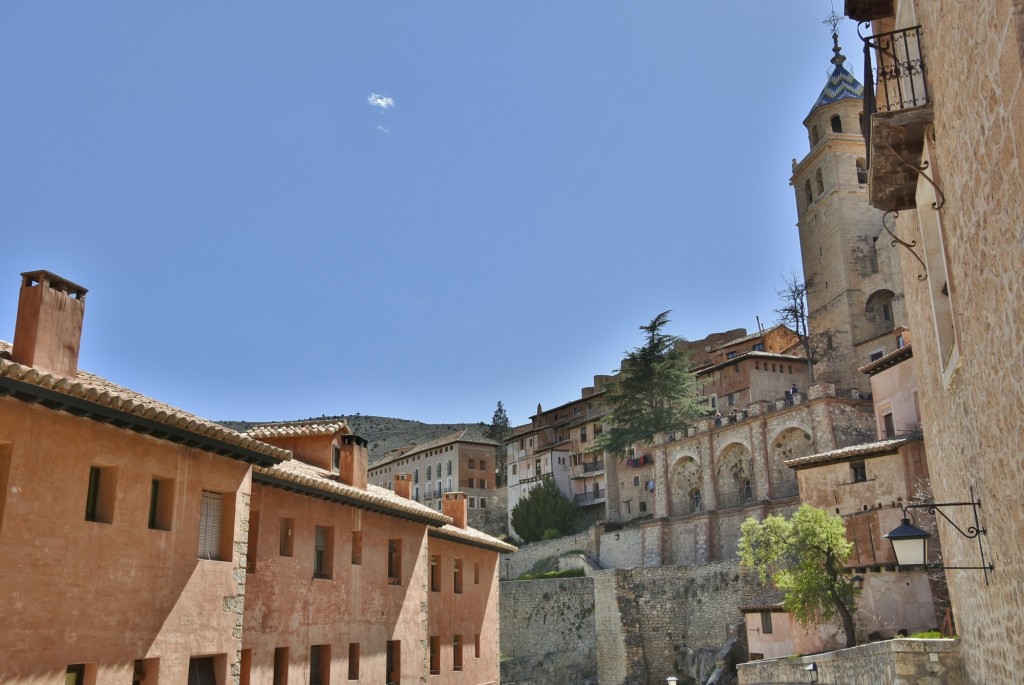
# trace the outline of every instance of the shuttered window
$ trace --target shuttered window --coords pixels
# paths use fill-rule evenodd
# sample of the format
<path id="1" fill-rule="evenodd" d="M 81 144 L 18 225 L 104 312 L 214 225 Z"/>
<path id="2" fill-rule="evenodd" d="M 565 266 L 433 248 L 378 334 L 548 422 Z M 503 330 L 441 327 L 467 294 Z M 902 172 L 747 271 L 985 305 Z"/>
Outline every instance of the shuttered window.
<path id="1" fill-rule="evenodd" d="M 219 559 L 220 555 L 223 507 L 223 494 L 203 490 L 201 498 L 198 551 L 198 557 L 202 559 Z"/>

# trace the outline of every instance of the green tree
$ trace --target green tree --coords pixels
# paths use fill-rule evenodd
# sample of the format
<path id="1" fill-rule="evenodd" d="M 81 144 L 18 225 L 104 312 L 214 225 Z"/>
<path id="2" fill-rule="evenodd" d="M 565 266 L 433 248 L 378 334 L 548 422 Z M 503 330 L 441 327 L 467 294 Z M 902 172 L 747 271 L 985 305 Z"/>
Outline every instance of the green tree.
<path id="1" fill-rule="evenodd" d="M 612 456 L 623 457 L 635 443 L 650 444 L 657 433 L 684 429 L 694 420 L 704 414 L 704 409 L 698 398 L 698 383 L 695 376 L 690 370 L 690 361 L 687 353 L 675 345 L 680 338 L 663 332 L 670 312 L 666 311 L 658 315 L 648 324 L 640 327 L 645 336 L 645 344 L 626 353 L 618 377 L 608 387 L 605 400 L 610 411 L 604 422 L 610 426 L 599 435 L 590 451 L 604 451 Z"/>
<path id="2" fill-rule="evenodd" d="M 789 520 L 777 515 L 770 515 L 761 521 L 749 517 L 742 525 L 739 552 L 742 565 L 757 571 L 762 582 L 769 580 L 784 594 L 784 607 L 805 627 L 840 616 L 849 648 L 857 644 L 853 620 L 858 592 L 850 580 L 845 565 L 853 550 L 853 544 L 845 538 L 845 526 L 841 518 L 803 503 Z"/>
<path id="3" fill-rule="evenodd" d="M 506 443 L 512 432 L 508 418 L 502 402 L 498 401 L 490 424 L 486 432 L 487 437 L 500 443 L 495 450 L 495 463 L 497 484 L 501 485 L 507 483 L 506 464 L 507 460 L 506 449 Z"/>
<path id="4" fill-rule="evenodd" d="M 554 529 L 563 534 L 575 532 L 577 516 L 577 509 L 574 503 L 567 499 L 559 490 L 553 479 L 548 477 L 538 486 L 532 489 L 524 499 L 520 500 L 512 510 L 511 523 L 517 535 L 526 542 L 532 542 L 544 539 L 546 531 Z"/>

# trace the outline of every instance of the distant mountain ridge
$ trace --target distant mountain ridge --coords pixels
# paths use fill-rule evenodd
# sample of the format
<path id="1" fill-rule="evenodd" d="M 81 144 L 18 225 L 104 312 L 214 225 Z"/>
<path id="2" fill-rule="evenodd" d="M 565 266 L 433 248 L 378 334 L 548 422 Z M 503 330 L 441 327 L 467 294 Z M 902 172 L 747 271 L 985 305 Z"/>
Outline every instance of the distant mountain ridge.
<path id="1" fill-rule="evenodd" d="M 429 424 L 413 420 L 355 414 L 346 416 L 324 416 L 293 420 L 294 422 L 345 420 L 354 433 L 368 440 L 369 460 L 370 464 L 376 463 L 388 452 L 399 448 L 416 445 L 440 438 L 462 429 L 475 428 L 483 432 L 488 427 L 484 422 L 471 423 Z M 232 430 L 243 432 L 253 427 L 267 422 L 254 422 L 225 420 L 218 423 Z"/>

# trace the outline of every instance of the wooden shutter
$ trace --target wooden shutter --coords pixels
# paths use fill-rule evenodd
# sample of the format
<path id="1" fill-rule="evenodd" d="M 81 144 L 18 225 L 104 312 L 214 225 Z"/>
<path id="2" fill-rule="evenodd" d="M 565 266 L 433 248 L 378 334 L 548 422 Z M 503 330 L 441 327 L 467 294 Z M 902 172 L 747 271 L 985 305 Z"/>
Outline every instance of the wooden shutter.
<path id="1" fill-rule="evenodd" d="M 198 557 L 205 559 L 220 559 L 220 545 L 222 525 L 223 494 L 211 492 L 203 490 L 201 500 L 198 553 Z"/>

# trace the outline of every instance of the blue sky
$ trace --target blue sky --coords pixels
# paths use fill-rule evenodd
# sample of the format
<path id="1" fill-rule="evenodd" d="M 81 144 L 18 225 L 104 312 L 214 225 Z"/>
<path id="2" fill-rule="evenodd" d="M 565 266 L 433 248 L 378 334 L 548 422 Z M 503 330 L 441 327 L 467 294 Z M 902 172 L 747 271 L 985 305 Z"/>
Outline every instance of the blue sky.
<path id="1" fill-rule="evenodd" d="M 501 399 L 514 423 L 524 422 L 539 402 L 548 407 L 573 400 L 594 375 L 615 370 L 624 351 L 641 343 L 638 326 L 671 308 L 670 332 L 694 339 L 715 331 L 773 323 L 778 282 L 800 263 L 789 161 L 808 151 L 804 119 L 830 69 L 829 0 L 715 3 L 578 1 L 570 2 L 341 2 L 0 3 L 0 89 L 4 101 L 0 143 L 0 339 L 12 340 L 20 271 L 47 269 L 89 288 L 80 367 L 212 419 L 279 420 L 358 412 L 436 422 L 488 420 Z M 839 29 L 851 71 L 860 75 L 860 48 L 852 21 Z"/>

